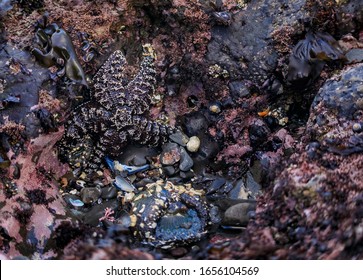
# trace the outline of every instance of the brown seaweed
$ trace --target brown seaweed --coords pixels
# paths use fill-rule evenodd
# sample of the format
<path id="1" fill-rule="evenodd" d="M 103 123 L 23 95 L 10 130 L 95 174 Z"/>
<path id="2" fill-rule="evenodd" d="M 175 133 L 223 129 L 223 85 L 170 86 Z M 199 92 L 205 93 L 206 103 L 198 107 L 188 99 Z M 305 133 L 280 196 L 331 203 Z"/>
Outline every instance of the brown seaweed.
<path id="1" fill-rule="evenodd" d="M 339 46 L 337 41 L 330 35 L 328 33 L 309 31 L 307 34 L 305 39 L 298 42 L 298 43 L 294 48 L 290 57 L 287 81 L 292 84 L 299 85 L 304 85 L 306 86 L 312 83 L 320 74 L 320 73 L 327 62 L 336 61 L 344 61 L 345 59 L 343 52 Z"/>

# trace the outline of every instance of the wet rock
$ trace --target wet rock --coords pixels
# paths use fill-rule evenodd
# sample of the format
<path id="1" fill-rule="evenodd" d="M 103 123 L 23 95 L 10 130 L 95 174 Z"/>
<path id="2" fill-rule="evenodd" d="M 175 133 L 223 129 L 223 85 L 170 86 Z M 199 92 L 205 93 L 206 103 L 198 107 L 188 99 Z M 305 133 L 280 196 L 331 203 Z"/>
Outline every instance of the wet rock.
<path id="1" fill-rule="evenodd" d="M 249 212 L 254 211 L 255 211 L 256 206 L 256 202 L 253 200 L 249 202 L 248 201 L 241 203 L 236 204 L 228 208 L 224 213 L 224 215 L 221 224 L 225 226 L 245 226 L 247 225 L 250 218 Z"/>
<path id="2" fill-rule="evenodd" d="M 16 96 L 19 98 L 20 102 L 9 107 L 4 110 L 0 110 L 0 119 L 2 119 L 6 116 L 9 116 L 9 120 L 20 122 L 27 117 L 25 116 L 30 113 L 32 107 L 38 103 L 38 92 L 43 82 L 49 78 L 48 74 L 49 70 L 38 65 L 31 59 L 31 55 L 27 52 L 17 49 L 11 45 L 7 44 L 4 48 L 0 49 L 0 80 L 6 81 L 6 86 L 0 94 L 0 100 L 2 100 L 9 96 Z"/>
<path id="3" fill-rule="evenodd" d="M 179 248 L 175 248 L 170 252 L 172 256 L 178 258 L 182 257 L 188 253 L 188 250 L 186 248 L 182 247 L 177 247 Z"/>
<path id="4" fill-rule="evenodd" d="M 118 157 L 117 156 L 118 161 L 123 163 L 127 165 L 130 165 L 139 166 L 147 164 L 147 158 L 156 156 L 158 153 L 157 149 L 150 147 L 137 147 L 134 145 L 127 145 L 124 150 L 123 148 L 122 154 Z"/>
<path id="5" fill-rule="evenodd" d="M 90 204 L 96 202 L 101 195 L 101 189 L 98 187 L 84 187 L 81 191 L 80 193 L 81 199 L 85 204 Z"/>
<path id="6" fill-rule="evenodd" d="M 253 197 L 255 197 L 260 193 L 261 189 L 261 185 L 255 181 L 255 180 L 251 172 L 247 172 L 246 175 L 246 189 L 250 192 Z"/>
<path id="7" fill-rule="evenodd" d="M 186 172 L 190 170 L 193 167 L 194 163 L 192 159 L 187 152 L 183 147 L 180 147 L 180 162 L 179 167 L 181 171 Z"/>
<path id="8" fill-rule="evenodd" d="M 116 210 L 118 206 L 118 202 L 116 199 L 112 199 L 101 204 L 96 204 L 92 206 L 91 210 L 84 215 L 84 223 L 92 226 L 96 226 L 100 223 L 99 219 L 104 216 L 106 208 L 110 208 L 112 210 Z"/>
<path id="9" fill-rule="evenodd" d="M 179 175 L 181 176 L 179 177 L 185 180 L 189 180 L 192 179 L 195 175 L 195 173 L 191 171 L 187 171 L 187 172 L 180 171 Z"/>
<path id="10" fill-rule="evenodd" d="M 228 197 L 232 199 L 248 199 L 249 195 L 248 191 L 246 188 L 245 183 L 243 179 L 239 179 L 235 184 L 232 190 L 229 192 Z"/>
<path id="11" fill-rule="evenodd" d="M 248 88 L 243 81 L 234 81 L 229 83 L 229 87 L 232 97 L 236 100 L 239 98 L 243 98 L 248 96 L 250 93 L 249 89 Z"/>
<path id="12" fill-rule="evenodd" d="M 196 136 L 192 136 L 189 140 L 187 144 L 187 150 L 190 152 L 197 152 L 199 148 L 201 143 L 200 144 L 200 139 Z"/>
<path id="13" fill-rule="evenodd" d="M 363 60 L 363 49 L 352 49 L 345 55 L 347 59 L 348 63 L 353 64 L 351 63 L 355 63 L 362 62 Z"/>
<path id="14" fill-rule="evenodd" d="M 175 143 L 170 143 L 170 142 L 162 146 L 162 152 L 160 156 L 160 162 L 164 165 L 172 165 L 180 161 L 181 157 L 181 153 L 179 147 L 179 145 Z"/>
<path id="15" fill-rule="evenodd" d="M 187 144 L 189 140 L 189 137 L 182 132 L 178 130 L 179 131 L 177 131 L 169 136 L 170 139 L 174 142 L 180 145 L 185 147 Z"/>
<path id="16" fill-rule="evenodd" d="M 163 167 L 163 169 L 165 173 L 167 176 L 171 176 L 175 174 L 176 173 L 176 169 L 172 166 L 167 166 Z"/>
<path id="17" fill-rule="evenodd" d="M 115 186 L 111 185 L 109 186 L 103 187 L 101 190 L 101 198 L 104 199 L 108 199 L 115 198 L 117 195 L 117 188 L 116 190 Z"/>
<path id="18" fill-rule="evenodd" d="M 204 115 L 199 112 L 194 112 L 184 116 L 184 130 L 186 134 L 190 137 L 195 136 L 199 136 L 205 132 L 208 126 L 207 120 L 204 116 Z"/>
<path id="19" fill-rule="evenodd" d="M 210 186 L 209 186 L 207 191 L 207 195 L 215 193 L 219 190 L 220 190 L 222 186 L 226 183 L 226 179 L 222 177 L 216 177 L 218 178 L 214 179 Z"/>

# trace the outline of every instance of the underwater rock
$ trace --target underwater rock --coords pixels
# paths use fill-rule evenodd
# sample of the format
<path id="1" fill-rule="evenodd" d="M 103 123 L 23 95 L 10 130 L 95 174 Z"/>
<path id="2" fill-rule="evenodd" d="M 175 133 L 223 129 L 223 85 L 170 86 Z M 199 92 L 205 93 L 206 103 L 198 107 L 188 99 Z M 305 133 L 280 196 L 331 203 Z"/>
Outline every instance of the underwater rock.
<path id="1" fill-rule="evenodd" d="M 170 182 L 159 181 L 148 185 L 147 189 L 134 196 L 131 202 L 131 210 L 130 214 L 134 223 L 132 227 L 134 236 L 139 238 L 147 244 L 165 249 L 170 248 L 178 244 L 182 244 L 197 241 L 203 237 L 209 222 L 208 206 L 203 197 L 203 192 L 195 190 L 189 186 L 185 185 L 175 185 Z"/>
<path id="2" fill-rule="evenodd" d="M 194 163 L 192 159 L 187 152 L 183 147 L 180 147 L 180 162 L 179 167 L 181 171 L 186 172 L 190 170 L 193 167 Z"/>
<path id="3" fill-rule="evenodd" d="M 231 206 L 227 209 L 224 212 L 223 217 L 221 223 L 224 226 L 247 226 L 248 222 L 250 218 L 250 212 L 255 211 L 256 207 L 256 202 L 255 200 L 251 200 L 251 202 L 247 201 L 245 202 L 241 202 Z"/>
<path id="4" fill-rule="evenodd" d="M 173 165 L 181 160 L 181 150 L 179 149 L 179 145 L 175 143 L 170 143 L 170 142 L 163 145 L 162 150 L 162 152 L 160 156 L 160 162 L 164 165 Z"/>

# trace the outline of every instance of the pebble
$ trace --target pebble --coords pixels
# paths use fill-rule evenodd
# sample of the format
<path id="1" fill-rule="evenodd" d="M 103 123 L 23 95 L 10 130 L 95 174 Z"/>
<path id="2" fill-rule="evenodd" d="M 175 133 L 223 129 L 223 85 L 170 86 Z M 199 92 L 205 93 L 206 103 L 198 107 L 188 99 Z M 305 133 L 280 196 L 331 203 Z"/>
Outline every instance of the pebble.
<path id="1" fill-rule="evenodd" d="M 354 123 L 352 128 L 355 133 L 359 133 L 363 131 L 363 125 L 360 123 Z"/>
<path id="2" fill-rule="evenodd" d="M 188 253 L 188 250 L 186 248 L 182 247 L 177 247 L 179 248 L 176 248 L 171 251 L 171 255 L 174 257 L 179 258 L 177 257 L 182 257 Z"/>
<path id="3" fill-rule="evenodd" d="M 226 179 L 222 177 L 217 177 L 211 184 L 208 188 L 207 195 L 215 193 L 226 183 Z"/>
<path id="4" fill-rule="evenodd" d="M 91 209 L 91 210 L 84 215 L 84 223 L 85 223 L 92 226 L 97 226 L 99 223 L 99 219 L 104 216 L 106 207 L 113 209 L 111 210 L 116 210 L 118 206 L 119 202 L 118 203 L 117 199 L 111 199 L 113 200 L 106 201 L 101 204 L 95 204 Z"/>
<path id="5" fill-rule="evenodd" d="M 134 192 L 136 191 L 135 187 L 131 184 L 125 179 L 120 176 L 116 176 L 115 181 L 114 183 L 117 188 L 123 191 L 128 192 Z"/>
<path id="6" fill-rule="evenodd" d="M 194 163 L 192 159 L 187 152 L 183 147 L 180 147 L 180 162 L 179 166 L 180 170 L 184 172 L 188 171 L 192 168 Z"/>
<path id="7" fill-rule="evenodd" d="M 175 174 L 176 173 L 176 169 L 172 166 L 167 166 L 163 167 L 163 169 L 165 173 L 167 176 L 171 176 Z"/>
<path id="8" fill-rule="evenodd" d="M 81 199 L 85 204 L 89 204 L 95 202 L 100 198 L 101 194 L 101 189 L 98 187 L 86 187 L 82 189 L 80 193 L 81 197 Z"/>
<path id="9" fill-rule="evenodd" d="M 178 129 L 178 131 L 170 135 L 169 138 L 174 142 L 180 145 L 185 147 L 187 144 L 189 140 L 189 137 L 180 131 Z"/>
<path id="10" fill-rule="evenodd" d="M 239 179 L 241 180 L 238 180 L 233 188 L 229 193 L 229 198 L 234 199 L 247 199 L 249 195 L 247 191 L 246 192 L 246 187 L 243 179 Z"/>
<path id="11" fill-rule="evenodd" d="M 163 165 L 172 165 L 180 161 L 181 157 L 180 148 L 179 150 L 179 145 L 175 143 L 170 143 L 170 142 L 164 145 L 163 144 L 162 152 L 160 156 L 160 160 Z"/>
<path id="12" fill-rule="evenodd" d="M 107 186 L 102 188 L 101 191 L 101 198 L 104 199 L 108 199 L 115 198 L 117 195 L 117 188 L 115 188 L 112 184 L 111 186 Z"/>
<path id="13" fill-rule="evenodd" d="M 229 83 L 229 87 L 232 95 L 234 98 L 239 98 L 246 97 L 250 94 L 249 90 L 245 84 L 244 82 L 240 81 L 234 81 Z"/>
<path id="14" fill-rule="evenodd" d="M 245 202 L 236 204 L 230 207 L 225 211 L 224 216 L 222 220 L 222 225 L 227 226 L 245 226 L 248 224 L 249 218 L 249 212 L 254 211 L 255 209 L 256 204 L 254 200 L 250 202 Z"/>
<path id="15" fill-rule="evenodd" d="M 190 138 L 187 144 L 187 150 L 190 152 L 197 152 L 200 146 L 200 139 L 196 136 L 194 136 Z"/>
<path id="16" fill-rule="evenodd" d="M 249 170 L 246 175 L 246 188 L 251 192 L 252 196 L 256 197 L 260 192 L 261 190 L 261 185 L 256 182 L 251 172 Z"/>

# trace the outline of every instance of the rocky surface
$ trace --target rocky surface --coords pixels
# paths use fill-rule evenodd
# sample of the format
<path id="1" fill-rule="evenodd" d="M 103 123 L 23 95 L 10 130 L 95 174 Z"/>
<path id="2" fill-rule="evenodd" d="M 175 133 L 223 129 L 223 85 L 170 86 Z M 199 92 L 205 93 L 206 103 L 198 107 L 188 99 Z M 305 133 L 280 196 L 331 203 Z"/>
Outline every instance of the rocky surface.
<path id="1" fill-rule="evenodd" d="M 362 95 L 363 91 L 361 52 L 363 48 L 363 1 L 258 0 L 244 1 L 143 0 L 139 1 L 43 1 L 0 1 L 0 144 L 0 247 L 3 258 L 126 259 L 178 258 L 201 259 L 261 258 L 266 259 L 362 259 L 362 195 L 361 168 L 363 145 Z M 119 149 L 107 160 L 103 154 L 99 159 L 103 164 L 92 178 L 85 178 L 75 164 L 70 166 L 59 161 L 56 142 L 72 129 L 62 126 L 76 107 L 95 98 L 94 75 L 114 51 L 121 53 L 129 65 L 123 69 L 120 85 L 126 86 L 138 72 L 143 58 L 142 46 L 150 43 L 155 51 L 155 79 L 147 110 L 151 121 L 178 128 L 178 132 L 169 136 L 165 145 L 152 148 L 134 145 Z M 196 212 L 208 216 L 209 223 L 192 241 L 162 250 L 143 244 L 150 234 L 129 215 L 135 197 L 157 206 L 157 198 L 144 199 L 147 189 L 160 179 L 193 190 L 203 198 L 205 209 L 198 208 Z M 188 209 L 203 204 L 180 202 L 182 187 L 170 200 L 172 205 L 165 205 L 166 217 L 172 214 L 177 217 L 172 223 L 181 237 L 189 226 L 187 219 Z M 305 46 L 300 54 L 309 58 L 303 62 L 313 69 L 314 76 L 309 85 L 303 83 L 291 84 L 289 80 L 291 53 L 299 53 L 299 44 Z M 66 73 L 67 55 L 51 48 L 63 46 L 82 69 L 82 86 L 73 76 Z M 41 46 L 45 47 L 41 56 L 43 63 L 51 54 L 50 68 L 43 67 L 29 54 Z M 76 154 L 85 147 L 69 141 L 63 155 Z M 65 46 L 53 37 L 52 23 L 56 23 L 67 42 Z M 157 227 L 169 242 L 167 217 Z M 134 238 L 131 227 L 137 225 L 143 237 L 141 241 Z M 106 145 L 106 157 L 119 139 L 111 135 L 111 145 Z M 100 124 L 99 130 L 106 122 L 85 120 L 86 124 Z M 142 216 L 145 210 L 142 202 L 135 211 Z M 158 187 L 157 192 L 162 196 L 168 192 Z M 91 114 L 84 114 L 85 119 L 93 118 Z M 92 139 L 100 138 L 88 132 Z M 56 41 L 49 46 L 48 39 Z M 112 101 L 105 106 L 114 106 Z"/>

